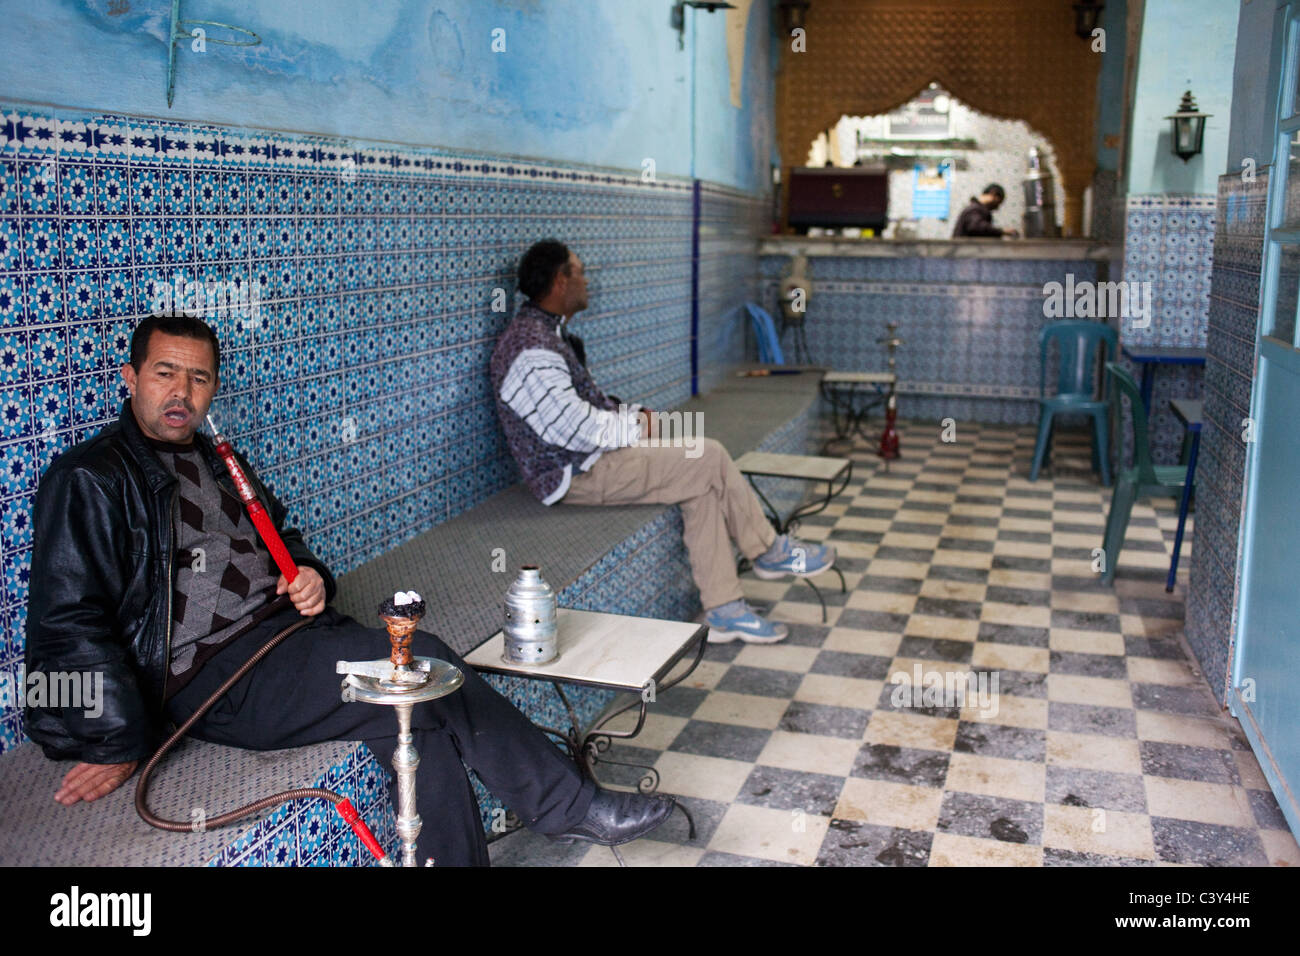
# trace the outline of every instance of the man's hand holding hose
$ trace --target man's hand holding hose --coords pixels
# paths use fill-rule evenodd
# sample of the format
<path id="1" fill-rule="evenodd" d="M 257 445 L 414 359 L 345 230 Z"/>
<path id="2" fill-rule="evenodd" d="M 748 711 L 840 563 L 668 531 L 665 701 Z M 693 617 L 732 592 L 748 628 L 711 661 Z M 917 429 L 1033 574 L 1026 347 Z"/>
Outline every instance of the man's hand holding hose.
<path id="1" fill-rule="evenodd" d="M 322 613 L 326 605 L 326 589 L 323 579 L 315 569 L 307 566 L 298 566 L 298 573 L 295 579 L 290 583 L 282 573 L 277 584 L 277 595 L 288 594 L 294 605 L 303 616 L 313 616 Z"/>
<path id="2" fill-rule="evenodd" d="M 237 460 L 232 446 L 220 433 L 210 415 L 206 419 L 212 430 L 216 453 L 223 461 L 257 531 L 282 573 L 277 583 L 277 595 L 289 593 L 296 608 L 305 616 L 317 614 L 325 609 L 325 589 L 320 574 L 313 569 L 297 566 L 293 561 L 264 507 L 259 500 Z"/>

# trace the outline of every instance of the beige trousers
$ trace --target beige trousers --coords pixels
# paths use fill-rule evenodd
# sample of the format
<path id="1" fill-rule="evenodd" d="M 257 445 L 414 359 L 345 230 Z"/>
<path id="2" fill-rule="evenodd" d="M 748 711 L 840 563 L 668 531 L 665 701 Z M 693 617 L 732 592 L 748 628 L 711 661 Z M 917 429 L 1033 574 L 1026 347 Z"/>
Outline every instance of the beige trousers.
<path id="1" fill-rule="evenodd" d="M 714 439 L 701 439 L 699 457 L 687 457 L 685 448 L 632 446 L 605 452 L 588 472 L 575 475 L 562 502 L 575 505 L 680 504 L 685 525 L 683 537 L 704 608 L 708 610 L 743 597 L 731 546 L 733 540 L 743 555 L 751 560 L 766 552 L 777 536 L 754 493 L 724 447 Z"/>

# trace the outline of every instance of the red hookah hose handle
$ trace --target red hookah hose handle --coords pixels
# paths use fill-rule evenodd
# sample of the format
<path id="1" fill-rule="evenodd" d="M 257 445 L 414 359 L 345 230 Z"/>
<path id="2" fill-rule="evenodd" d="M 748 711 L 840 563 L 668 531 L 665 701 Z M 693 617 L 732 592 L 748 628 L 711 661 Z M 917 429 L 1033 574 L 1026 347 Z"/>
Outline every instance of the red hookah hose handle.
<path id="1" fill-rule="evenodd" d="M 261 503 L 255 500 L 248 504 L 248 511 L 254 524 L 287 582 L 292 583 L 298 575 L 298 568 L 288 551 Z"/>
<path id="2" fill-rule="evenodd" d="M 382 861 L 386 855 L 384 851 L 364 821 L 348 799 L 344 799 L 334 806 L 340 815 L 376 859 Z"/>
<path id="3" fill-rule="evenodd" d="M 286 580 L 292 584 L 298 574 L 298 569 L 268 515 L 235 457 L 233 449 L 229 441 L 222 440 L 216 447 L 217 453 L 223 460 L 241 498 L 245 504 L 256 528 Z"/>

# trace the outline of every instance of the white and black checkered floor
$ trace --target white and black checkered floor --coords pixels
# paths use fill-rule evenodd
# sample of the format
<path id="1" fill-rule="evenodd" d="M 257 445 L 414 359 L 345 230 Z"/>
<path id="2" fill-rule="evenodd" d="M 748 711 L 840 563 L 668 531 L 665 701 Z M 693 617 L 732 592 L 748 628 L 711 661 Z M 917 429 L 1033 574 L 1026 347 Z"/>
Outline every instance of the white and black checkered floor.
<path id="1" fill-rule="evenodd" d="M 849 593 L 829 574 L 818 579 L 830 611 L 824 625 L 814 593 L 802 583 L 743 580 L 750 601 L 791 626 L 791 637 L 778 645 L 714 645 L 689 680 L 659 697 L 635 746 L 616 746 L 608 756 L 657 768 L 662 787 L 691 809 L 699 832 L 692 842 L 680 813 L 647 838 L 620 848 L 627 865 L 1300 865 L 1300 851 L 1238 726 L 1215 702 L 1181 639 L 1189 536 L 1174 594 L 1163 591 L 1176 523 L 1174 504 L 1135 507 L 1114 587 L 1102 586 L 1092 568 L 1110 496 L 1089 472 L 1086 439 L 1071 435 L 1057 442 L 1053 468 L 1032 484 L 1026 478 L 1034 440 L 1032 428 L 966 426 L 953 444 L 940 441 L 939 426 L 916 424 L 902 428 L 904 456 L 886 473 L 864 442 L 854 449 L 855 479 L 825 514 L 804 520 L 799 536 L 835 543 Z M 617 865 L 610 849 L 579 844 L 563 848 L 524 830 L 491 844 L 493 865 Z M 980 700 L 975 686 L 961 707 L 923 693 L 947 672 L 997 675 L 997 696 Z M 604 764 L 597 772 L 607 784 L 634 786 L 640 772 Z"/>

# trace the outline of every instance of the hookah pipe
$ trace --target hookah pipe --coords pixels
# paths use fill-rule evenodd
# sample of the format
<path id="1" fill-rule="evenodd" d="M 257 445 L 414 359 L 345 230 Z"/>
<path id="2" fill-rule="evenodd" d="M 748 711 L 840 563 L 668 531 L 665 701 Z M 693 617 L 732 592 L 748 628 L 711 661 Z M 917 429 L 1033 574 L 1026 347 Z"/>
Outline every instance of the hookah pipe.
<path id="1" fill-rule="evenodd" d="M 135 805 L 138 814 L 149 825 L 169 832 L 187 832 L 225 826 L 269 808 L 292 800 L 314 798 L 328 801 L 382 866 L 394 865 L 350 801 L 341 795 L 323 788 L 299 788 L 278 792 L 201 823 L 169 820 L 154 814 L 148 809 L 147 790 L 150 777 L 163 757 L 205 713 L 272 650 L 288 637 L 310 624 L 313 618 L 293 622 L 275 635 L 203 702 L 200 706 L 158 749 L 145 765 L 136 788 Z M 231 443 L 222 437 L 209 415 L 207 420 L 216 441 L 216 451 L 222 458 L 258 532 L 287 581 L 295 580 L 298 570 L 264 507 L 258 499 L 236 458 Z"/>
<path id="2" fill-rule="evenodd" d="M 896 396 L 896 348 L 904 342 L 897 335 L 898 322 L 888 322 L 887 326 L 888 336 L 876 339 L 877 343 L 885 344 L 888 350 L 888 369 L 895 377 L 890 386 L 890 390 L 886 405 L 885 425 L 881 434 L 877 455 L 885 461 L 887 470 L 889 460 L 900 458 L 900 440 L 896 425 L 897 411 Z"/>
<path id="3" fill-rule="evenodd" d="M 257 530 L 287 582 L 292 583 L 298 575 L 298 568 L 288 552 L 264 507 L 256 495 L 237 460 L 231 443 L 221 435 L 210 415 L 205 417 L 213 433 L 216 453 L 222 458 L 239 495 L 244 503 Z"/>

